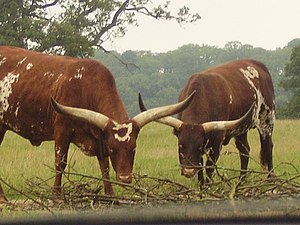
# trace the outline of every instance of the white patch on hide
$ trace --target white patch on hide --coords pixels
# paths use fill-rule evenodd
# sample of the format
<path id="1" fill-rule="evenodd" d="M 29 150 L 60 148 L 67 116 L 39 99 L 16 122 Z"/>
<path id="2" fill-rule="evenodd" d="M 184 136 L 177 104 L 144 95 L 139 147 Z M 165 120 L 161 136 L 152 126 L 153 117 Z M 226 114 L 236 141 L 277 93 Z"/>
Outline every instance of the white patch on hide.
<path id="1" fill-rule="evenodd" d="M 60 73 L 56 80 L 57 83 L 59 80 L 63 75 L 63 73 Z"/>
<path id="2" fill-rule="evenodd" d="M 18 112 L 20 108 L 20 106 L 18 105 L 15 110 L 14 114 L 17 119 L 18 116 Z"/>
<path id="3" fill-rule="evenodd" d="M 7 58 L 5 57 L 3 57 L 0 62 L 0 66 L 5 63 Z"/>
<path id="4" fill-rule="evenodd" d="M 45 76 L 53 77 L 54 75 L 54 73 L 52 73 L 48 71 L 49 72 L 45 72 L 44 75 Z"/>
<path id="5" fill-rule="evenodd" d="M 248 66 L 246 70 L 242 68 L 240 68 L 240 70 L 243 74 L 244 76 L 251 79 L 255 78 L 259 78 L 259 74 L 257 70 L 253 67 L 252 66 Z"/>
<path id="6" fill-rule="evenodd" d="M 33 66 L 33 64 L 32 63 L 28 63 L 26 67 L 26 70 L 30 70 Z"/>
<path id="7" fill-rule="evenodd" d="M 233 99 L 232 95 L 230 95 L 230 99 L 229 104 L 232 104 L 233 103 Z"/>
<path id="8" fill-rule="evenodd" d="M 60 147 L 56 147 L 56 152 L 58 156 L 61 152 L 61 148 Z"/>
<path id="9" fill-rule="evenodd" d="M 27 58 L 28 57 L 24 57 L 21 61 L 18 62 L 17 66 L 24 64 L 23 63 Z M 28 66 L 28 65 L 27 64 L 27 66 Z"/>
<path id="10" fill-rule="evenodd" d="M 77 79 L 82 79 L 82 74 L 79 73 L 75 75 L 74 78 Z"/>
<path id="11" fill-rule="evenodd" d="M 77 69 L 77 74 L 74 75 L 74 78 L 77 79 L 82 79 L 83 76 L 82 71 L 86 70 L 85 69 L 83 65 L 81 68 Z"/>
<path id="12" fill-rule="evenodd" d="M 115 127 L 112 129 L 117 131 L 114 136 L 116 140 L 120 141 L 121 142 L 127 141 L 128 143 L 130 140 L 130 136 L 132 132 L 132 123 L 126 124 L 120 124 L 114 123 Z M 119 136 L 118 131 L 121 129 L 127 129 L 127 131 L 125 135 L 123 137 Z"/>
<path id="13" fill-rule="evenodd" d="M 0 82 L 0 105 L 1 103 L 0 110 L 0 119 L 3 119 L 3 114 L 8 110 L 9 106 L 9 100 L 8 102 L 9 97 L 12 93 L 12 84 L 18 81 L 19 75 L 20 74 L 14 74 L 13 72 L 9 72 Z"/>
<path id="14" fill-rule="evenodd" d="M 240 71 L 244 76 L 247 80 L 251 88 L 255 91 L 254 96 L 256 103 L 252 117 L 252 120 L 255 126 L 263 137 L 264 139 L 268 134 L 269 136 L 272 134 L 275 118 L 275 111 L 273 110 L 271 111 L 270 107 L 266 104 L 265 100 L 261 92 L 255 85 L 251 79 L 260 77 L 258 72 L 254 67 L 248 66 L 246 70 L 242 68 L 241 67 Z M 274 105 L 274 100 L 273 103 Z"/>

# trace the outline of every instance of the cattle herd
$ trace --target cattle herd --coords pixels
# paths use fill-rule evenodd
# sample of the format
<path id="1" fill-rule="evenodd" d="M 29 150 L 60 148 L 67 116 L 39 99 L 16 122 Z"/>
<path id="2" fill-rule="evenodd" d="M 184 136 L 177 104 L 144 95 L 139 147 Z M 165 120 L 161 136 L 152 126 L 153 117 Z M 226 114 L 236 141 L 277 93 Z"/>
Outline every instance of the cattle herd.
<path id="1" fill-rule="evenodd" d="M 272 135 L 275 117 L 275 111 L 274 92 L 271 77 L 266 66 L 259 62 L 252 60 L 238 60 L 192 75 L 180 94 L 178 103 L 146 110 L 140 95 L 139 101 L 141 112 L 133 118 L 129 118 L 117 89 L 114 78 L 108 69 L 98 61 L 92 60 L 50 55 L 8 46 L 0 46 L 0 139 L 1 143 L 7 130 L 12 131 L 27 139 L 36 147 L 44 141 L 55 140 L 55 164 L 56 174 L 53 187 L 53 194 L 59 198 L 62 193 L 61 183 L 62 175 L 67 163 L 69 144 L 73 143 L 81 149 L 87 156 L 96 156 L 98 160 L 104 182 L 105 194 L 111 195 L 115 194 L 109 180 L 109 159 L 116 174 L 116 180 L 125 183 L 131 183 L 136 144 L 140 129 L 150 122 L 155 121 L 165 124 L 174 128 L 174 133 L 178 139 L 178 149 L 182 176 L 191 177 L 197 174 L 200 186 L 211 180 L 215 164 L 219 156 L 222 145 L 227 145 L 232 137 L 240 154 L 241 168 L 240 175 L 242 179 L 246 175 L 250 149 L 247 139 L 247 132 L 253 128 L 257 128 L 260 136 L 261 150 L 261 162 L 271 173 L 272 169 Z M 0 183 L 0 202 L 7 200 Z M 208 154 L 207 162 L 203 164 L 203 154 Z M 202 168 L 206 168 L 206 180 Z M 170 116 L 178 113 L 178 118 Z"/>

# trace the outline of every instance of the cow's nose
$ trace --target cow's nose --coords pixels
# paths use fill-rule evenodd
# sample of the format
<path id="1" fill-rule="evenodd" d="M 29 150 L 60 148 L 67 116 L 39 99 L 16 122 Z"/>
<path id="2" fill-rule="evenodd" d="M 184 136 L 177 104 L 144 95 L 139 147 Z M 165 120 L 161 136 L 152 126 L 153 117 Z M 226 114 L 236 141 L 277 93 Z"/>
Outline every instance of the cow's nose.
<path id="1" fill-rule="evenodd" d="M 194 176 L 196 174 L 197 170 L 193 168 L 182 168 L 182 175 L 184 175 L 186 177 L 190 178 Z"/>
<path id="2" fill-rule="evenodd" d="M 131 183 L 132 179 L 132 176 L 130 175 L 118 175 L 117 178 L 118 181 L 125 183 Z"/>

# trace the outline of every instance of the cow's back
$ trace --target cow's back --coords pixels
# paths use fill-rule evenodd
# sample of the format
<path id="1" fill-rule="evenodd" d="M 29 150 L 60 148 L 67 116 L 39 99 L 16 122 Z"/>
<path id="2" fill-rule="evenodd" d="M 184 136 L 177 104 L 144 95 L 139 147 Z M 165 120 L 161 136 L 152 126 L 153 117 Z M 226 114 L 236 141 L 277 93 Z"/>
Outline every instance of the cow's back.
<path id="1" fill-rule="evenodd" d="M 49 99 L 51 96 L 61 103 L 65 105 L 89 109 L 100 112 L 118 121 L 127 119 L 127 114 L 124 106 L 117 91 L 114 79 L 110 72 L 100 63 L 96 61 L 88 59 L 79 59 L 68 57 L 49 55 L 13 47 L 1 46 L 0 49 L 0 121 L 9 129 L 33 141 L 50 140 L 53 138 L 53 111 L 50 105 Z"/>
<path id="2" fill-rule="evenodd" d="M 259 62 L 252 60 L 238 60 L 220 66 L 203 71 L 200 73 L 192 75 L 187 84 L 181 92 L 179 99 L 182 99 L 190 93 L 195 90 L 197 91 L 194 99 L 190 106 L 178 116 L 185 122 L 194 123 L 200 123 L 217 120 L 231 120 L 236 119 L 244 115 L 254 102 L 258 104 L 267 106 L 269 111 L 274 111 L 275 106 L 274 99 L 274 92 L 271 77 L 265 65 Z"/>

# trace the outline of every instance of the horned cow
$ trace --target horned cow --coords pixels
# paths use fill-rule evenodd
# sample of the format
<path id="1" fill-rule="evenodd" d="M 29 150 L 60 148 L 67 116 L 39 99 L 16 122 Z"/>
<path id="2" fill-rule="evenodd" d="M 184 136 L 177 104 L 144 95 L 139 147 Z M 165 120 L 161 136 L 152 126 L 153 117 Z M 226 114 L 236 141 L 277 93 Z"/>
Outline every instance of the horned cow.
<path id="1" fill-rule="evenodd" d="M 228 144 L 231 138 L 234 137 L 236 146 L 239 150 L 241 166 L 240 178 L 244 177 L 248 166 L 250 147 L 247 138 L 248 129 L 256 128 L 259 132 L 261 147 L 260 156 L 262 165 L 266 166 L 268 171 L 272 171 L 273 166 L 272 157 L 272 149 L 273 147 L 272 136 L 275 118 L 275 108 L 274 91 L 271 77 L 266 66 L 257 61 L 251 60 L 237 60 L 212 68 L 191 76 L 186 85 L 180 93 L 179 100 L 183 99 L 195 90 L 196 92 L 195 98 L 185 111 L 179 113 L 178 118 L 168 117 L 157 120 L 174 128 L 174 133 L 178 139 L 179 159 L 181 166 L 181 174 L 187 177 L 193 177 L 198 171 L 198 180 L 201 185 L 205 182 L 203 171 L 203 155 L 208 151 L 208 158 L 206 164 L 206 173 L 207 177 L 206 181 L 210 181 L 217 161 L 219 157 L 222 146 Z M 139 102 L 141 111 L 146 109 L 140 96 Z"/>
<path id="2" fill-rule="evenodd" d="M 44 141 L 55 140 L 55 161 L 56 175 L 53 188 L 55 195 L 61 195 L 61 186 L 62 174 L 66 166 L 68 155 L 69 144 L 74 142 L 87 156 L 97 156 L 103 178 L 109 179 L 109 157 L 116 174 L 116 180 L 130 184 L 132 180 L 132 172 L 137 138 L 140 130 L 144 125 L 156 119 L 176 113 L 186 108 L 192 99 L 193 95 L 181 103 L 154 108 L 139 114 L 130 119 L 127 114 L 126 110 L 117 90 L 114 78 L 108 69 L 98 61 L 87 59 L 78 59 L 69 57 L 49 55 L 14 47 L 0 46 L 0 144 L 7 130 L 12 131 L 29 140 L 33 146 L 38 146 Z M 104 182 L 105 193 L 110 195 L 114 194 L 110 182 Z M 0 201 L 7 200 L 0 184 Z"/>

